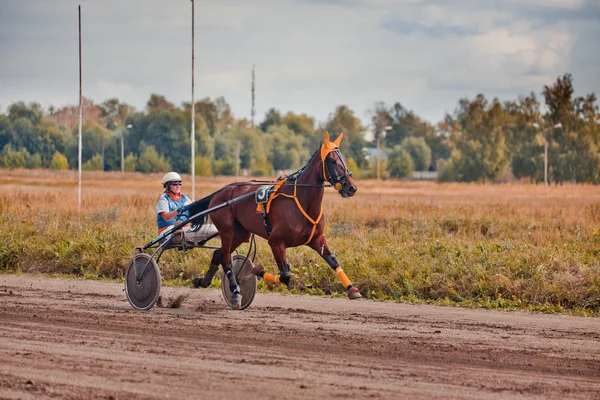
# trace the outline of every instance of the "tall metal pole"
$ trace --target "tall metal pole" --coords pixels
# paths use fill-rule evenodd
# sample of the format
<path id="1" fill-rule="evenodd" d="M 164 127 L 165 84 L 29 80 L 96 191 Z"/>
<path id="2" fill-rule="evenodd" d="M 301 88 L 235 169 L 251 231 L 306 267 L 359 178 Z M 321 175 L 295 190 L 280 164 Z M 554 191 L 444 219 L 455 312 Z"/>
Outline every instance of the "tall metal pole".
<path id="1" fill-rule="evenodd" d="M 236 178 L 239 177 L 240 161 L 240 157 L 241 145 L 240 141 L 237 141 L 236 146 L 236 158 L 235 160 L 236 164 L 235 175 L 236 173 Z"/>
<path id="2" fill-rule="evenodd" d="M 195 199 L 195 108 L 194 85 L 194 0 L 191 0 L 192 4 L 192 81 L 191 88 L 192 86 L 191 116 L 191 162 L 192 194 L 192 201 L 196 200 Z"/>
<path id="3" fill-rule="evenodd" d="M 377 175 L 376 177 L 377 181 L 380 181 L 380 136 L 378 136 L 377 139 L 376 144 L 377 142 Z"/>
<path id="4" fill-rule="evenodd" d="M 251 98 L 252 102 L 251 111 L 251 127 L 254 128 L 255 107 L 255 68 L 253 64 L 252 71 L 252 79 Z"/>
<path id="5" fill-rule="evenodd" d="M 548 170 L 548 142 L 547 138 L 544 138 L 544 184 L 546 188 L 548 184 L 547 176 Z"/>
<path id="6" fill-rule="evenodd" d="M 126 128 L 124 125 L 121 130 L 121 153 L 121 172 L 123 176 L 124 174 L 124 132 Z"/>
<path id="7" fill-rule="evenodd" d="M 82 157 L 82 122 L 83 118 L 82 97 L 82 58 L 81 51 L 82 47 L 81 32 L 81 7 L 79 4 L 78 9 L 79 31 L 79 120 L 78 143 L 78 207 L 81 208 L 81 189 L 82 167 L 81 159 Z"/>

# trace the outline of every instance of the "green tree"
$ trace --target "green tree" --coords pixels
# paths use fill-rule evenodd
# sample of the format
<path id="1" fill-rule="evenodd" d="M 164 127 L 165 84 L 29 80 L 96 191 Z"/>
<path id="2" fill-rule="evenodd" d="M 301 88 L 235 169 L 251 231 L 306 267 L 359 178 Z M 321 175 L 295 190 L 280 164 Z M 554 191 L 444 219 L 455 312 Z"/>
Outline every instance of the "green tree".
<path id="1" fill-rule="evenodd" d="M 409 153 L 404 149 L 400 146 L 395 146 L 389 156 L 389 168 L 390 176 L 396 178 L 401 178 L 409 176 L 413 173 L 414 169 L 413 161 Z"/>
<path id="2" fill-rule="evenodd" d="M 434 133 L 433 127 L 429 124 L 421 119 L 412 111 L 408 110 L 401 104 L 397 102 L 391 108 L 388 115 L 392 118 L 391 129 L 387 133 L 385 139 L 386 146 L 393 147 L 403 142 L 407 137 L 421 137 L 426 138 Z M 386 117 L 385 119 L 386 122 L 390 120 Z"/>
<path id="3" fill-rule="evenodd" d="M 270 145 L 268 159 L 275 170 L 282 170 L 297 169 L 301 167 L 301 162 L 308 159 L 309 155 L 307 150 L 303 147 L 304 137 L 296 135 L 286 125 L 271 125 L 265 138 Z"/>
<path id="4" fill-rule="evenodd" d="M 326 131 L 328 131 L 333 141 L 341 132 L 345 134 L 340 146 L 342 153 L 348 158 L 354 158 L 360 167 L 368 165 L 363 152 L 363 147 L 365 147 L 364 134 L 366 130 L 361 124 L 359 119 L 354 116 L 354 112 L 344 105 L 336 107 L 336 112 L 331 115 L 320 133 L 322 134 Z"/>
<path id="5" fill-rule="evenodd" d="M 529 177 L 530 182 L 543 180 L 543 141 L 538 131 L 532 124 L 533 122 L 540 121 L 540 105 L 534 93 L 529 94 L 531 95 L 525 97 L 521 96 L 516 102 L 506 102 L 505 108 L 510 117 L 510 126 L 506 134 L 507 151 L 510 156 L 510 164 L 513 175 L 517 178 Z"/>
<path id="6" fill-rule="evenodd" d="M 152 145 L 158 153 L 168 161 L 172 168 L 180 172 L 186 173 L 190 171 L 191 160 L 189 126 L 189 120 L 185 120 L 185 113 L 180 109 L 168 111 L 164 110 L 156 110 L 149 113 L 145 118 L 148 122 L 146 126 L 146 130 L 143 137 L 143 141 L 148 145 Z M 141 163 L 141 155 L 139 160 Z"/>
<path id="7" fill-rule="evenodd" d="M 146 108 L 148 112 L 157 111 L 169 111 L 175 109 L 174 104 L 166 100 L 165 96 L 152 93 L 147 103 Z"/>
<path id="8" fill-rule="evenodd" d="M 156 172 L 166 172 L 172 169 L 170 164 L 164 157 L 159 155 L 154 146 L 150 145 L 145 146 L 140 155 L 137 164 L 137 170 L 141 172 L 147 173 Z"/>
<path id="9" fill-rule="evenodd" d="M 129 153 L 125 158 L 124 163 L 124 167 L 125 171 L 129 172 L 133 172 L 137 170 L 138 157 L 134 154 L 133 153 Z"/>
<path id="10" fill-rule="evenodd" d="M 12 121 L 12 137 L 10 143 L 16 148 L 23 148 L 33 147 L 35 144 L 36 134 L 36 130 L 34 125 L 29 118 L 21 117 Z"/>
<path id="11" fill-rule="evenodd" d="M 226 176 L 231 176 L 235 174 L 235 164 L 233 158 L 229 157 L 224 157 L 226 158 L 214 160 L 213 169 L 215 175 Z"/>
<path id="12" fill-rule="evenodd" d="M 215 136 L 217 130 L 218 120 L 219 118 L 217 106 L 216 104 L 212 102 L 210 98 L 205 98 L 195 103 L 195 115 L 201 118 L 205 123 L 208 130 L 209 135 L 213 137 Z"/>
<path id="13" fill-rule="evenodd" d="M 12 125 L 10 119 L 6 116 L 0 114 L 0 148 L 4 148 L 4 146 L 12 142 L 13 138 L 12 131 Z"/>
<path id="14" fill-rule="evenodd" d="M 112 136 L 111 132 L 95 121 L 86 121 L 82 127 L 82 147 L 81 151 L 82 157 L 82 164 L 93 158 L 96 155 L 100 155 L 103 161 L 101 170 L 110 169 L 120 169 L 120 155 L 118 151 L 117 140 Z M 78 165 L 78 132 L 75 132 L 65 147 L 65 153 L 70 165 Z"/>
<path id="15" fill-rule="evenodd" d="M 258 157 L 253 164 L 251 170 L 251 174 L 258 177 L 263 176 L 269 176 L 273 174 L 273 167 L 264 154 Z"/>
<path id="16" fill-rule="evenodd" d="M 310 117 L 306 114 L 294 114 L 293 112 L 289 112 L 281 119 L 281 123 L 285 125 L 296 134 L 304 137 L 309 139 L 313 137 L 315 133 L 315 122 L 314 118 Z"/>
<path id="17" fill-rule="evenodd" d="M 11 104 L 8 109 L 8 116 L 11 121 L 15 121 L 22 118 L 28 120 L 31 124 L 33 126 L 37 125 L 41 120 L 44 114 L 41 105 L 37 103 L 33 102 L 28 105 L 21 101 L 16 103 Z"/>
<path id="18" fill-rule="evenodd" d="M 457 168 L 456 175 L 461 181 L 492 181 L 498 178 L 508 164 L 508 158 L 504 132 L 507 130 L 508 115 L 496 98 L 490 106 L 484 96 L 480 94 L 471 102 L 462 100 L 459 104 L 459 109 L 457 113 L 458 121 L 462 127 L 462 131 L 456 143 L 457 152 L 453 152 L 452 166 Z"/>
<path id="19" fill-rule="evenodd" d="M 57 151 L 56 151 L 53 156 L 48 166 L 48 168 L 52 169 L 53 170 L 65 170 L 69 169 L 69 164 L 67 159 L 64 155 Z"/>
<path id="20" fill-rule="evenodd" d="M 37 153 L 33 154 L 28 153 L 25 149 L 21 149 L 21 151 L 25 152 L 26 164 L 26 168 L 31 169 L 41 168 L 42 166 L 42 160 L 40 154 Z"/>
<path id="21" fill-rule="evenodd" d="M 5 168 L 11 168 L 9 169 L 20 168 L 25 168 L 27 162 L 26 158 L 28 154 L 25 150 L 21 151 L 13 150 L 11 144 L 6 144 L 0 154 L 0 165 Z"/>
<path id="22" fill-rule="evenodd" d="M 390 112 L 384 102 L 377 102 L 375 105 L 375 109 L 371 111 L 371 118 L 374 129 L 373 134 L 374 146 L 378 138 L 382 144 L 385 139 L 384 133 L 389 131 L 385 129 L 392 126 L 395 121 L 394 121 Z"/>
<path id="23" fill-rule="evenodd" d="M 199 156 L 195 157 L 195 174 L 199 176 L 203 176 L 208 177 L 213 176 L 212 163 L 210 158 L 203 156 Z"/>
<path id="24" fill-rule="evenodd" d="M 348 170 L 354 175 L 352 175 L 354 179 L 360 179 L 361 177 L 361 171 L 356 162 L 353 158 L 349 158 L 347 161 L 347 166 Z"/>
<path id="25" fill-rule="evenodd" d="M 581 182 L 585 181 L 592 182 L 598 181 L 598 169 L 597 160 L 599 156 L 600 131 L 599 127 L 597 99 L 593 93 L 583 97 L 574 97 L 573 79 L 569 73 L 557 79 L 552 86 L 544 86 L 543 94 L 548 112 L 544 117 L 545 124 L 548 128 L 544 134 L 548 144 L 548 162 L 550 179 L 557 183 L 561 183 L 566 180 Z M 559 124 L 560 128 L 552 128 Z"/>
<path id="26" fill-rule="evenodd" d="M 118 98 L 111 98 L 106 100 L 98 106 L 102 112 L 102 116 L 105 121 L 105 126 L 108 130 L 121 132 L 121 129 L 125 127 L 127 118 L 135 112 L 135 108 L 132 106 L 125 103 L 121 103 Z M 151 103 L 156 100 L 151 98 L 148 103 Z M 165 101 L 163 96 L 163 101 Z"/>
<path id="27" fill-rule="evenodd" d="M 297 135 L 302 136 L 305 140 L 305 147 L 309 153 L 311 149 L 315 149 L 323 138 L 316 135 L 315 123 L 315 119 L 305 114 L 296 114 L 289 112 L 281 119 L 281 123 L 286 126 Z"/>
<path id="28" fill-rule="evenodd" d="M 270 108 L 265 115 L 263 122 L 261 122 L 259 126 L 260 128 L 263 132 L 267 132 L 270 126 L 275 125 L 281 125 L 282 121 L 281 115 L 279 111 L 274 108 Z"/>
<path id="29" fill-rule="evenodd" d="M 47 167 L 56 151 L 62 152 L 65 148 L 65 135 L 58 127 L 55 121 L 45 117 L 36 127 L 36 137 L 29 143 L 27 143 L 27 147 L 30 153 L 39 155 L 42 166 Z"/>
<path id="30" fill-rule="evenodd" d="M 82 169 L 84 170 L 95 171 L 99 171 L 103 170 L 103 159 L 101 155 L 99 154 L 95 154 L 95 155 L 84 163 L 82 165 Z"/>
<path id="31" fill-rule="evenodd" d="M 431 150 L 427 144 L 424 138 L 420 137 L 408 137 L 402 141 L 402 148 L 406 150 L 412 158 L 415 170 L 420 171 L 425 171 L 429 169 L 431 162 Z"/>

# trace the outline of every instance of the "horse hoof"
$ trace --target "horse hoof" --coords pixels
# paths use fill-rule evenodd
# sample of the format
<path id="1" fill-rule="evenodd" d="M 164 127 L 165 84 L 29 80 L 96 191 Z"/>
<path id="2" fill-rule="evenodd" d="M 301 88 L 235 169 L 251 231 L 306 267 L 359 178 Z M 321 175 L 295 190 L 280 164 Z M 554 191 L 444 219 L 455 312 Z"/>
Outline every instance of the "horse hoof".
<path id="1" fill-rule="evenodd" d="M 233 309 L 239 309 L 241 308 L 242 298 L 241 294 L 237 293 L 234 293 L 231 298 L 231 302 L 230 303 Z"/>
<path id="2" fill-rule="evenodd" d="M 362 296 L 360 292 L 357 288 L 353 287 L 351 287 L 348 291 L 348 298 L 352 300 L 355 299 L 362 298 Z"/>
<path id="3" fill-rule="evenodd" d="M 193 287 L 195 288 L 199 288 L 202 280 L 204 279 L 201 277 L 195 277 L 192 281 Z"/>

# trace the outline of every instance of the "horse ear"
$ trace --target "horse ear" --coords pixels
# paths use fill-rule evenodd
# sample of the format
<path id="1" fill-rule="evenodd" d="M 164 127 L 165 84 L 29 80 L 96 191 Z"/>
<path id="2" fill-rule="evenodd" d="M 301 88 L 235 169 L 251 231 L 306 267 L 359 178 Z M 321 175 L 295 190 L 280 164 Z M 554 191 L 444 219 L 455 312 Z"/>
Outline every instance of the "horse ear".
<path id="1" fill-rule="evenodd" d="M 334 143 L 339 149 L 341 141 L 343 136 L 343 132 L 340 133 L 340 134 L 334 142 Z"/>
<path id="2" fill-rule="evenodd" d="M 330 143 L 330 139 L 329 136 L 328 131 L 325 132 L 324 141 L 324 145 L 326 146 Z"/>

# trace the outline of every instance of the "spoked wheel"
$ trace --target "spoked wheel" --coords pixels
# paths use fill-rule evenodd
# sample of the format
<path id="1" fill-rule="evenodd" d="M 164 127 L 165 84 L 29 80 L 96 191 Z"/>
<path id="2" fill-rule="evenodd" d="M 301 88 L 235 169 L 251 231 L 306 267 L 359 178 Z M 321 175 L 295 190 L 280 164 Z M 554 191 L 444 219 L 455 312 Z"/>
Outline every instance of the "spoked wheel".
<path id="1" fill-rule="evenodd" d="M 232 271 L 240 288 L 242 299 L 240 310 L 244 310 L 250 306 L 255 296 L 257 287 L 257 281 L 256 277 L 253 273 L 253 263 L 243 255 L 238 254 L 231 257 L 232 267 Z M 225 300 L 232 309 L 238 309 L 235 304 L 231 302 L 232 293 L 229 287 L 229 281 L 224 272 L 222 275 L 222 292 Z"/>
<path id="2" fill-rule="evenodd" d="M 135 255 L 134 259 L 130 262 L 125 275 L 125 289 L 128 300 L 134 309 L 141 310 L 149 310 L 154 306 L 160 294 L 161 282 L 160 272 L 157 263 L 147 254 L 141 253 Z"/>

